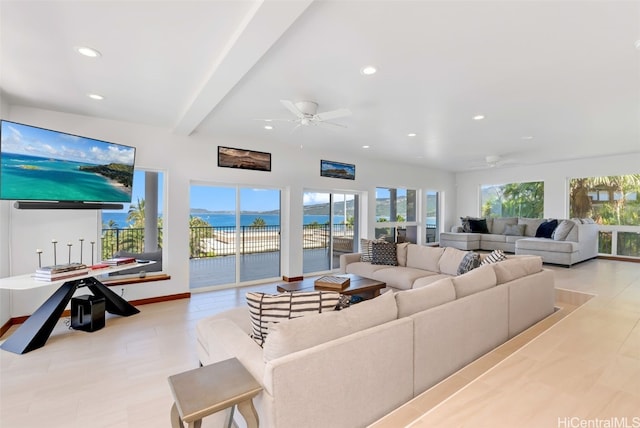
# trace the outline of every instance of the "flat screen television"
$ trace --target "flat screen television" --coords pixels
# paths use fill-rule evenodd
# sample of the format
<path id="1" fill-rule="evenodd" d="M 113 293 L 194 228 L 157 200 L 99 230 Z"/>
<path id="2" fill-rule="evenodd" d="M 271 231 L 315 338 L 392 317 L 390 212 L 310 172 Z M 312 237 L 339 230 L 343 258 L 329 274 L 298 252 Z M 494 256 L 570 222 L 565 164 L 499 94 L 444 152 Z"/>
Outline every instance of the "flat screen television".
<path id="1" fill-rule="evenodd" d="M 2 120 L 0 124 L 0 200 L 43 201 L 78 203 L 96 202 L 101 203 L 131 203 L 132 189 L 135 156 L 135 148 L 128 146 L 84 137 L 48 129 Z"/>

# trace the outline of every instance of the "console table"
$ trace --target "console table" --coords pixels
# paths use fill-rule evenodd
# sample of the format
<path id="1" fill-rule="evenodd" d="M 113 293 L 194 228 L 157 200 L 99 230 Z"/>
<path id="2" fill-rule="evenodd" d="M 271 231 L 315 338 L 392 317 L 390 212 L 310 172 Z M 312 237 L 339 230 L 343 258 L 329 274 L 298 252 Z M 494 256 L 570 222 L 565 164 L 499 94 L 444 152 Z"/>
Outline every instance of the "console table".
<path id="1" fill-rule="evenodd" d="M 138 309 L 112 291 L 94 277 L 142 265 L 137 263 L 92 270 L 80 276 L 54 281 L 39 281 L 34 279 L 33 274 L 29 274 L 0 279 L 0 288 L 14 290 L 26 290 L 48 286 L 61 285 L 58 289 L 15 331 L 9 337 L 0 347 L 4 350 L 18 354 L 23 354 L 44 346 L 61 315 L 77 289 L 86 286 L 94 295 L 105 299 L 105 308 L 108 313 L 124 316 L 129 316 L 139 313 Z"/>

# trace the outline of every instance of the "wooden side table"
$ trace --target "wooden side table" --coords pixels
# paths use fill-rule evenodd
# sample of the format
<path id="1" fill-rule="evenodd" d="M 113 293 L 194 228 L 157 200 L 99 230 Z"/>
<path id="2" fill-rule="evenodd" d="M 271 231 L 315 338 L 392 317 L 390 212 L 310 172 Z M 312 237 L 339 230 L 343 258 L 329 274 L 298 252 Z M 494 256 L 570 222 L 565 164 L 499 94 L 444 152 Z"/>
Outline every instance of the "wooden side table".
<path id="1" fill-rule="evenodd" d="M 260 385 L 236 358 L 233 358 L 170 376 L 168 379 L 174 399 L 174 403 L 171 409 L 171 418 L 172 428 L 183 428 L 183 422 L 188 423 L 188 428 L 200 428 L 202 418 L 222 410 L 230 408 L 225 424 L 230 428 L 233 415 L 233 408 L 237 405 L 239 411 L 246 421 L 248 428 L 257 428 L 259 423 L 257 413 L 253 404 L 252 399 L 263 389 Z"/>

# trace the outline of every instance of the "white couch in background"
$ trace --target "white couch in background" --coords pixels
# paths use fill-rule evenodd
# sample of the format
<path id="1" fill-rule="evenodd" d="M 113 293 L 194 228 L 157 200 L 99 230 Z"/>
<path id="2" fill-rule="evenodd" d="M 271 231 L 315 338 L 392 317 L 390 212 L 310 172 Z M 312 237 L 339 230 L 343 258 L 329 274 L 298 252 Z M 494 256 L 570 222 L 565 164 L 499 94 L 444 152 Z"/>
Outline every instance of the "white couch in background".
<path id="1" fill-rule="evenodd" d="M 418 288 L 384 294 L 346 309 L 287 320 L 271 326 L 263 349 L 250 337 L 251 325 L 247 307 L 243 306 L 201 320 L 197 325 L 197 350 L 201 363 L 205 365 L 233 357 L 237 357 L 265 389 L 254 399 L 260 420 L 260 426 L 268 428 L 361 427 L 373 422 L 548 315 L 554 311 L 554 278 L 552 272 L 544 269 L 540 257 L 523 257 L 481 267 L 459 276 L 435 274 L 439 279 Z M 428 263 L 438 265 L 444 251 L 437 260 L 431 259 Z"/>
<path id="2" fill-rule="evenodd" d="M 519 255 L 536 255 L 543 258 L 543 262 L 570 266 L 582 261 L 597 257 L 598 251 L 598 225 L 593 223 L 583 223 L 589 219 L 558 220 L 558 225 L 571 226 L 569 232 L 552 238 L 535 238 L 537 229 L 545 219 L 537 219 L 510 217 L 508 218 L 492 218 L 486 219 L 487 226 L 489 233 L 469 233 L 462 232 L 462 226 L 454 226 L 450 232 L 444 232 L 440 234 L 440 247 L 452 247 L 464 250 L 484 250 L 491 251 L 497 249 Z M 523 236 L 505 234 L 505 228 L 514 225 L 524 225 Z"/>

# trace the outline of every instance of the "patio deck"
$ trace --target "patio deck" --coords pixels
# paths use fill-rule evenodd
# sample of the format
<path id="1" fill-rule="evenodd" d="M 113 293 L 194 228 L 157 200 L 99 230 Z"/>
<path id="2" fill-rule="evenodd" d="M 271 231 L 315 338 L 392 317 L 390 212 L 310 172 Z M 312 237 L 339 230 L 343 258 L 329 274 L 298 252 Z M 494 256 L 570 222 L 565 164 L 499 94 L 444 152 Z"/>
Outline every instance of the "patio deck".
<path id="1" fill-rule="evenodd" d="M 190 288 L 195 289 L 215 286 L 242 285 L 235 282 L 236 267 L 236 256 L 231 255 L 206 258 L 190 259 Z M 280 279 L 282 275 L 280 271 L 280 252 L 268 252 L 245 254 L 238 257 L 240 264 L 240 283 L 264 279 L 268 281 L 274 278 Z M 329 267 L 326 248 L 303 250 L 303 264 L 305 273 L 314 273 L 329 272 Z M 334 267 L 339 268 L 339 253 L 334 253 Z"/>

